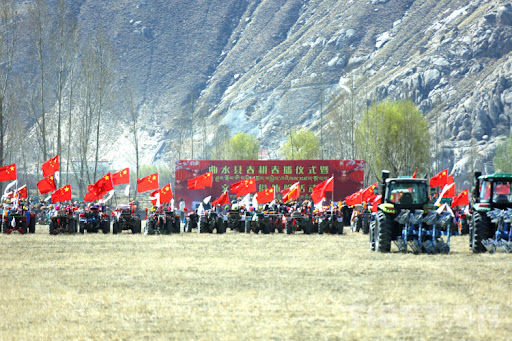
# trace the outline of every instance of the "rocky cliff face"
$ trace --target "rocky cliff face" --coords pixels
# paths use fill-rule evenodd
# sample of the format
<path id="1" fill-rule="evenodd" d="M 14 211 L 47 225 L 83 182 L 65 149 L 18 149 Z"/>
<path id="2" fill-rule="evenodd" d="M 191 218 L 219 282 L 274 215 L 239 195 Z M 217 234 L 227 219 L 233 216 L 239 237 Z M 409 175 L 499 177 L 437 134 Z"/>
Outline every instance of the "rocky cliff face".
<path id="1" fill-rule="evenodd" d="M 470 1 L 444 0 L 437 1 L 389 0 L 354 1 L 318 0 L 284 0 L 122 1 L 100 3 L 86 0 L 79 6 L 78 17 L 82 28 L 86 31 L 103 24 L 113 40 L 122 71 L 133 74 L 140 97 L 141 111 L 149 121 L 169 121 L 179 117 L 191 118 L 190 98 L 196 99 L 194 118 L 207 118 L 210 126 L 226 124 L 233 133 L 243 131 L 259 136 L 264 147 L 276 152 L 283 139 L 284 131 L 291 127 L 306 126 L 318 130 L 319 108 L 336 94 L 346 91 L 346 79 L 352 79 L 351 89 L 360 109 L 366 99 L 412 98 L 429 119 L 434 140 L 433 156 L 437 167 L 455 167 L 456 173 L 462 174 L 476 167 L 484 170 L 492 156 L 497 142 L 509 134 L 512 105 L 512 5 L 507 1 L 474 0 Z M 149 123 L 146 128 L 149 149 L 173 139 L 173 132 L 165 134 Z M 166 148 L 160 148 L 159 159 L 166 155 Z"/>

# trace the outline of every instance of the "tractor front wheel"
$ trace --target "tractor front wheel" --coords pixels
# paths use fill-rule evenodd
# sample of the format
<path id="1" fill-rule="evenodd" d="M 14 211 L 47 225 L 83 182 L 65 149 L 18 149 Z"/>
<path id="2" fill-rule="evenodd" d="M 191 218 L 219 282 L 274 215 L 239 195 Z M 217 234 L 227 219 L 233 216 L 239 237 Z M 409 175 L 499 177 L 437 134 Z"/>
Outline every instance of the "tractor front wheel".
<path id="1" fill-rule="evenodd" d="M 391 218 L 380 210 L 377 214 L 375 227 L 374 231 L 375 245 L 375 250 L 384 253 L 390 252 L 391 246 L 392 226 L 392 222 Z"/>
<path id="2" fill-rule="evenodd" d="M 470 243 L 473 253 L 479 253 L 486 252 L 486 248 L 481 242 L 489 237 L 490 225 L 490 221 L 485 212 L 482 213 L 478 212 L 474 212 L 472 221 L 473 227 L 470 236 Z"/>

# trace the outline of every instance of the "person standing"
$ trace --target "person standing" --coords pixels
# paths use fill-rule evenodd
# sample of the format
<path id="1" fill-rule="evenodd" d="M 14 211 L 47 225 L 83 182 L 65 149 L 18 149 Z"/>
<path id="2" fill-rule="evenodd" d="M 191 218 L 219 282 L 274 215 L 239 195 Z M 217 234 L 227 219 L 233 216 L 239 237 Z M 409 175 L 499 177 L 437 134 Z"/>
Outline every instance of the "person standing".
<path id="1" fill-rule="evenodd" d="M 179 207 L 180 218 L 180 222 L 183 222 L 185 217 L 185 203 L 182 198 L 180 198 Z"/>

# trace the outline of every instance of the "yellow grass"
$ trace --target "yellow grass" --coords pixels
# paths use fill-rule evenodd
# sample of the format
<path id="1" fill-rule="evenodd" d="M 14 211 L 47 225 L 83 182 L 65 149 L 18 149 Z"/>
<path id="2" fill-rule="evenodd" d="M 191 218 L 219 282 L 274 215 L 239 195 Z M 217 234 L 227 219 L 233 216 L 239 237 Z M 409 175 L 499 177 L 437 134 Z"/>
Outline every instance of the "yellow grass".
<path id="1" fill-rule="evenodd" d="M 322 235 L 250 235 L 231 233 L 225 235 L 185 234 L 168 236 L 120 235 L 70 235 L 49 236 L 45 228 L 38 225 L 36 235 L 0 235 L 0 339 L 31 340 L 64 339 L 97 340 L 154 339 L 207 340 L 264 340 L 458 339 L 509 338 L 512 331 L 511 254 L 473 255 L 467 249 L 467 236 L 453 238 L 451 255 L 380 254 L 369 252 L 366 236 L 352 232 L 342 236 Z"/>

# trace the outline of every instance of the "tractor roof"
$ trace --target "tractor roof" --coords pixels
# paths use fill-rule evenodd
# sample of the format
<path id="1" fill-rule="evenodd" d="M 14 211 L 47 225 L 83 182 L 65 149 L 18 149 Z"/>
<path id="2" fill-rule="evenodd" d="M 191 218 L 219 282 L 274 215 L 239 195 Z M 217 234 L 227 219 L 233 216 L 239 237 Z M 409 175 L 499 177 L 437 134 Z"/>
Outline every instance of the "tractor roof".
<path id="1" fill-rule="evenodd" d="M 386 182 L 390 182 L 407 183 L 414 183 L 414 182 L 418 183 L 422 183 L 427 181 L 426 179 L 422 179 L 409 177 L 407 178 L 390 178 L 386 179 Z"/>
<path id="2" fill-rule="evenodd" d="M 489 174 L 480 176 L 479 179 L 482 180 L 512 180 L 512 173 L 492 173 L 494 174 Z"/>

